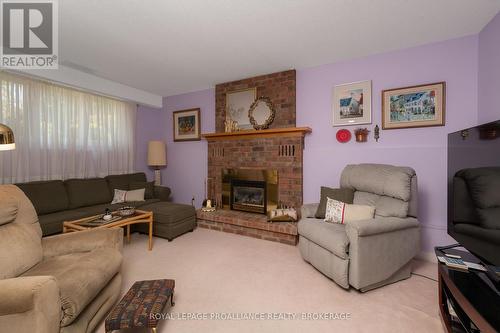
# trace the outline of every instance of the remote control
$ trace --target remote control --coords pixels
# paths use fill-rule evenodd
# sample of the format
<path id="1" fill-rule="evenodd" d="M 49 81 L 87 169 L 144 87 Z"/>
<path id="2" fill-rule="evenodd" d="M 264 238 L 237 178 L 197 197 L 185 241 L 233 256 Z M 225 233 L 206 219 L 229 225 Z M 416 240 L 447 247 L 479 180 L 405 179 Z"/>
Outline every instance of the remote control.
<path id="1" fill-rule="evenodd" d="M 444 255 L 450 258 L 461 259 L 461 256 L 457 255 L 450 254 L 446 254 Z"/>

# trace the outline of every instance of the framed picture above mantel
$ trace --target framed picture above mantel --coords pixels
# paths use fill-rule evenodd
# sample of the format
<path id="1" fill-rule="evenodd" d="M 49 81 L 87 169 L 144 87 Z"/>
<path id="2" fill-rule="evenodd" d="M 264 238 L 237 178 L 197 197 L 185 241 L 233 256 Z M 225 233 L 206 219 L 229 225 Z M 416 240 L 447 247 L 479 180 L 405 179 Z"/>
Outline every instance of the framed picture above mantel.
<path id="1" fill-rule="evenodd" d="M 437 126 L 445 126 L 445 118 L 446 86 L 445 82 L 438 82 L 436 83 L 426 84 L 386 90 L 382 91 L 382 129 L 394 129 Z"/>
<path id="2" fill-rule="evenodd" d="M 254 86 L 254 88 L 250 88 L 227 92 L 225 105 L 226 109 L 226 121 L 230 121 L 235 122 L 236 127 L 240 130 L 244 130 L 253 129 L 253 126 L 250 121 L 249 115 L 249 111 L 250 107 L 257 97 L 257 90 Z"/>
<path id="3" fill-rule="evenodd" d="M 185 141 L 197 141 L 201 140 L 201 129 L 200 112 L 200 108 L 196 108 L 192 109 L 188 109 L 173 112 L 173 120 L 174 142 Z"/>

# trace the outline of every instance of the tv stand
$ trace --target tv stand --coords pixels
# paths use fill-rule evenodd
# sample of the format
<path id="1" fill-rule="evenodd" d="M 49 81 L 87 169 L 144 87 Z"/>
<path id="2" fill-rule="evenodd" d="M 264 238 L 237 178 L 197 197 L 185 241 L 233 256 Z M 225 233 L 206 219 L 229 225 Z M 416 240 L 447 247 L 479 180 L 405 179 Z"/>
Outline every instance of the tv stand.
<path id="1" fill-rule="evenodd" d="M 442 263 L 438 263 L 439 303 L 440 313 L 447 332 L 468 332 L 472 333 L 483 332 L 487 333 L 500 331 L 500 293 L 497 287 L 488 278 L 485 273 L 471 270 L 467 271 L 456 270 L 448 267 Z M 447 253 L 460 255 L 465 261 L 474 262 L 479 262 L 478 259 L 468 252 L 450 249 L 445 251 Z M 442 256 L 441 249 L 435 248 L 436 255 Z"/>

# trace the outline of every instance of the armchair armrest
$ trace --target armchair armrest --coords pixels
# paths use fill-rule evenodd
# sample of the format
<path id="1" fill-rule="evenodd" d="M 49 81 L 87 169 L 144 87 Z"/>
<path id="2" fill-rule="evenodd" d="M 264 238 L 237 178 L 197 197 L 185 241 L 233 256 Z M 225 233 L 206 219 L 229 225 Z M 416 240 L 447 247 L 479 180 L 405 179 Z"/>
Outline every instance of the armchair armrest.
<path id="1" fill-rule="evenodd" d="M 123 244 L 123 228 L 114 228 L 112 229 L 96 229 L 85 231 L 74 232 L 47 237 L 42 238 L 42 245 L 44 258 L 73 253 L 90 251 L 96 248 L 112 248 L 121 252 Z"/>
<path id="2" fill-rule="evenodd" d="M 381 234 L 411 228 L 416 228 L 420 225 L 416 218 L 407 218 L 385 217 L 376 217 L 375 219 L 352 221 L 346 224 L 346 228 L 349 234 L 356 235 L 360 237 Z"/>
<path id="3" fill-rule="evenodd" d="M 35 327 L 37 332 L 50 333 L 54 333 L 59 332 L 61 306 L 58 286 L 55 278 L 51 276 L 34 276 L 30 277 L 22 277 L 0 280 L 0 331 L 31 332 Z"/>
<path id="4" fill-rule="evenodd" d="M 391 276 L 407 265 L 414 256 L 418 253 L 420 246 L 420 237 L 419 222 L 413 217 L 402 218 L 388 217 L 378 217 L 374 219 L 348 222 L 345 228 L 349 241 L 349 284 L 362 291 L 368 290 L 391 278 Z"/>
<path id="5" fill-rule="evenodd" d="M 163 186 L 154 186 L 154 198 L 160 199 L 162 201 L 168 201 L 168 200 L 170 196 L 171 192 L 170 188 Z"/>
<path id="6" fill-rule="evenodd" d="M 304 218 L 314 218 L 315 216 L 315 214 L 319 205 L 319 203 L 312 203 L 308 204 L 304 204 L 301 208 L 301 217 Z"/>

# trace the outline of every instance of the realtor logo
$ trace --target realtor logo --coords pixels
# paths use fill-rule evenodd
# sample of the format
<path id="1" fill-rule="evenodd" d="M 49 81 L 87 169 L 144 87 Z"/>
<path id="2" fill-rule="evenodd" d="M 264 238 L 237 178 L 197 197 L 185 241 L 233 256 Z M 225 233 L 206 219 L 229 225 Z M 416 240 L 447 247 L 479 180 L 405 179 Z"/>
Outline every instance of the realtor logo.
<path id="1" fill-rule="evenodd" d="M 58 49 L 57 0 L 0 0 L 0 17 L 2 18 L 1 29 L 1 52 L 0 67 L 11 69 L 58 69 Z"/>

